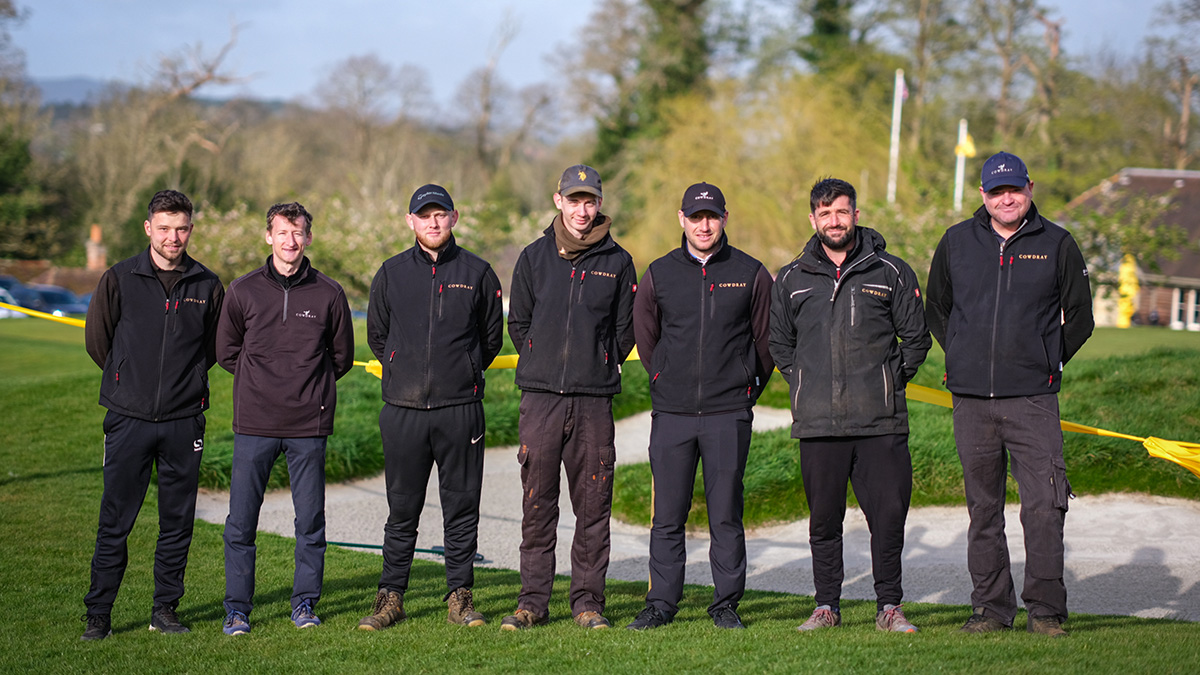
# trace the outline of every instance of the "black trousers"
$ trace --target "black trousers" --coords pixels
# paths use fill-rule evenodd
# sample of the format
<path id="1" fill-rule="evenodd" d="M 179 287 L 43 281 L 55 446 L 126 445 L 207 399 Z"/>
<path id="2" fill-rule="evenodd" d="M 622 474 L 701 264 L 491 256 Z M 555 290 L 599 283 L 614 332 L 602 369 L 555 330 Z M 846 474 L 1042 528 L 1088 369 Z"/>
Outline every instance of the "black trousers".
<path id="1" fill-rule="evenodd" d="M 574 616 L 587 611 L 603 612 L 606 604 L 605 584 L 610 552 L 610 522 L 615 451 L 615 430 L 610 396 L 562 395 L 540 392 L 523 392 L 520 404 L 518 460 L 520 464 L 523 493 L 522 540 L 520 547 L 521 589 L 517 607 L 547 617 L 555 570 L 561 472 L 565 467 L 570 497 L 576 521 L 570 554 L 572 571 L 568 602 Z"/>
<path id="2" fill-rule="evenodd" d="M 483 473 L 485 424 L 482 403 L 473 403 L 426 410 L 406 408 L 385 404 L 380 414 L 380 425 L 384 456 L 389 514 L 385 527 L 380 588 L 404 593 L 407 588 L 426 491 L 433 464 L 438 466 L 439 495 L 443 516 L 444 556 L 448 591 L 474 585 L 473 567 L 477 546 L 480 499 Z"/>
<path id="3" fill-rule="evenodd" d="M 646 601 L 670 618 L 676 615 L 684 584 L 686 560 L 685 527 L 691 505 L 697 465 L 702 460 L 706 504 L 708 512 L 710 537 L 709 560 L 714 583 L 714 596 L 708 612 L 726 607 L 737 608 L 746 586 L 746 550 L 743 520 L 743 480 L 750 442 L 753 412 L 748 409 L 721 414 L 705 415 L 682 415 L 653 412 L 649 451 L 653 482 L 652 526 L 650 541 L 650 586 Z"/>
<path id="4" fill-rule="evenodd" d="M 153 605 L 175 608 L 184 593 L 184 576 L 192 537 L 199 470 L 205 427 L 205 415 L 161 422 L 150 422 L 108 411 L 103 426 L 105 432 L 103 474 L 104 484 L 94 554 L 91 565 L 91 585 L 84 600 L 88 614 L 110 614 L 128 562 L 127 540 L 145 498 L 153 467 L 158 471 L 159 534 L 155 554 L 154 574 L 155 588 Z"/>
<path id="5" fill-rule="evenodd" d="M 810 511 L 810 546 L 812 556 L 816 604 L 839 608 L 844 573 L 842 540 L 847 492 L 847 479 L 851 483 L 871 534 L 872 569 L 878 610 L 888 604 L 899 605 L 903 598 L 901 561 L 904 542 L 904 531 L 912 490 L 912 469 L 907 433 L 865 437 L 827 437 L 800 440 L 802 478 Z"/>

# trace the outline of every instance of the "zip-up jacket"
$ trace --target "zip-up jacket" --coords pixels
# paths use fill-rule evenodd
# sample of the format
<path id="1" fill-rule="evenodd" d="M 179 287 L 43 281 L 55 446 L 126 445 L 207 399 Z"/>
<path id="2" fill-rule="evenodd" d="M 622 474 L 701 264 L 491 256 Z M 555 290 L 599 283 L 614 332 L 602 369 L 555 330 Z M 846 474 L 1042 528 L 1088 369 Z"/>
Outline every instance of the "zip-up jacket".
<path id="1" fill-rule="evenodd" d="M 367 322 L 369 348 L 382 364 L 382 396 L 385 403 L 406 408 L 429 409 L 480 401 L 484 395 L 484 372 L 503 346 L 503 317 L 500 282 L 488 262 L 457 245 L 453 236 L 434 262 L 418 244 L 384 262 L 372 281 Z"/>
<path id="2" fill-rule="evenodd" d="M 634 327 L 639 355 L 649 375 L 653 409 L 661 412 L 696 415 L 752 408 L 775 367 L 768 346 L 772 279 L 760 262 L 728 244 L 723 233 L 719 249 L 702 264 L 688 250 L 685 236 L 681 247 L 654 261 L 643 275 L 634 303 Z"/>
<path id="3" fill-rule="evenodd" d="M 353 368 L 354 342 L 351 314 L 342 286 L 310 265 L 307 258 L 286 287 L 272 268 L 273 259 L 269 256 L 265 265 L 231 282 L 223 307 L 217 335 L 217 355 L 219 364 L 234 375 L 233 396 L 233 432 L 278 438 L 302 438 L 332 435 L 336 403 L 336 381 Z"/>
<path id="4" fill-rule="evenodd" d="M 523 250 L 515 266 L 510 296 L 508 332 L 520 356 L 514 380 L 520 389 L 561 394 L 612 395 L 620 392 L 620 366 L 635 345 L 632 316 L 636 276 L 631 256 L 608 235 L 570 262 L 559 255 L 552 224 L 542 236 Z"/>
<path id="5" fill-rule="evenodd" d="M 930 330 L 946 352 L 946 387 L 957 395 L 998 398 L 1059 392 L 1063 367 L 1090 336 L 1094 327 L 1091 292 L 1086 264 L 1075 241 L 1066 230 L 1040 216 L 1033 204 L 1019 230 L 1002 243 L 991 226 L 989 212 L 981 205 L 972 218 L 950 227 L 939 242 L 932 261 L 928 283 L 927 313 Z"/>
<path id="6" fill-rule="evenodd" d="M 932 344 L 927 327 L 916 275 L 903 260 L 886 252 L 883 236 L 868 227 L 857 227 L 857 243 L 839 268 L 829 260 L 815 234 L 797 259 L 780 270 L 773 289 L 770 348 L 776 364 L 790 384 L 794 438 L 865 436 L 908 433 L 908 416 L 905 395 L 906 384 L 916 373 Z"/>
<path id="7" fill-rule="evenodd" d="M 148 249 L 113 266 L 103 274 L 88 310 L 84 338 L 88 353 L 103 370 L 99 403 L 111 411 L 139 419 L 155 422 L 192 417 L 209 408 L 208 370 L 215 362 L 214 338 L 225 290 L 217 276 L 185 253 L 179 278 L 168 295 L 151 260 Z"/>

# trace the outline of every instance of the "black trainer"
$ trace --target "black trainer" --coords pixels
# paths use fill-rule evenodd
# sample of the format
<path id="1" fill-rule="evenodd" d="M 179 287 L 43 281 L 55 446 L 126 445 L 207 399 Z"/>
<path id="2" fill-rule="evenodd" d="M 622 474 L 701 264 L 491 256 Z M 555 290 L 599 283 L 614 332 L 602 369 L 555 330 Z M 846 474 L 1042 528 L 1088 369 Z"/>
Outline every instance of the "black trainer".
<path id="1" fill-rule="evenodd" d="M 626 628 L 632 630 L 647 630 L 663 626 L 671 622 L 671 618 L 667 617 L 655 607 L 647 605 Z"/>
<path id="2" fill-rule="evenodd" d="M 178 634 L 189 633 L 190 629 L 182 624 L 179 620 L 174 609 L 168 606 L 160 606 L 153 609 L 149 626 L 149 630 L 160 632 L 167 634 Z"/>
<path id="3" fill-rule="evenodd" d="M 734 608 L 726 606 L 713 611 L 711 615 L 716 627 L 726 629 L 746 629 Z"/>
<path id="4" fill-rule="evenodd" d="M 80 618 L 86 622 L 87 626 L 80 640 L 89 641 L 93 641 L 105 639 L 112 634 L 111 627 L 111 620 L 109 614 L 86 614 Z"/>

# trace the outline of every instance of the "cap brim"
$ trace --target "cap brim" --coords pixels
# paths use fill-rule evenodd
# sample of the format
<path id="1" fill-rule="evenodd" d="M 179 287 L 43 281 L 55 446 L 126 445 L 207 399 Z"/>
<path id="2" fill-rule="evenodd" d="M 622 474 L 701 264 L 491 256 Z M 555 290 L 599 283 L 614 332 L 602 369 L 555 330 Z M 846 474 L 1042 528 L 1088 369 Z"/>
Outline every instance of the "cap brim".
<path id="1" fill-rule="evenodd" d="M 574 186 L 559 191 L 559 194 L 565 197 L 575 194 L 582 193 L 590 194 L 591 195 L 602 198 L 602 192 L 595 188 L 588 186 Z"/>
<path id="2" fill-rule="evenodd" d="M 719 211 L 708 205 L 697 205 L 693 204 L 687 208 L 681 209 L 685 217 L 690 217 L 696 214 L 696 213 L 707 212 L 713 213 L 720 217 L 723 217 L 724 211 Z"/>
<path id="3" fill-rule="evenodd" d="M 1027 177 L 1023 179 L 1015 176 L 992 179 L 990 182 L 985 182 L 981 185 L 986 193 L 998 187 L 1005 186 L 1018 187 L 1022 188 L 1028 185 L 1029 181 Z"/>
<path id="4" fill-rule="evenodd" d="M 410 210 L 410 213 L 416 213 L 428 206 L 432 205 L 436 205 L 450 211 L 454 210 L 453 204 L 449 204 L 437 198 L 430 198 L 419 204 Z"/>

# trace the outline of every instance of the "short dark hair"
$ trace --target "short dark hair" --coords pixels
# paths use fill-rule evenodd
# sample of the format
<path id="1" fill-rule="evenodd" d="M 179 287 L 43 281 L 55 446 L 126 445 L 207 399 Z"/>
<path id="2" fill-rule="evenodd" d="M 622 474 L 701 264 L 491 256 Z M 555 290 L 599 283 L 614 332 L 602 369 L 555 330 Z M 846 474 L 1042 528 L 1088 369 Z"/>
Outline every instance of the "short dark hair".
<path id="1" fill-rule="evenodd" d="M 845 196 L 849 198 L 851 209 L 856 209 L 856 192 L 854 187 L 849 183 L 843 180 L 830 177 L 826 177 L 817 181 L 812 187 L 810 197 L 810 212 L 814 214 L 819 206 L 828 206 L 841 196 Z"/>
<path id="2" fill-rule="evenodd" d="M 159 191 L 153 196 L 148 205 L 148 220 L 152 219 L 155 213 L 185 213 L 190 221 L 193 214 L 193 205 L 189 198 L 181 192 L 168 189 Z"/>
<path id="3" fill-rule="evenodd" d="M 304 221 L 306 234 L 311 233 L 312 221 L 312 215 L 298 202 L 292 202 L 290 203 L 278 203 L 270 207 L 267 213 L 266 218 L 267 231 L 271 230 L 273 218 L 278 215 L 283 217 L 294 225 L 299 225 L 298 220 L 303 217 Z"/>

